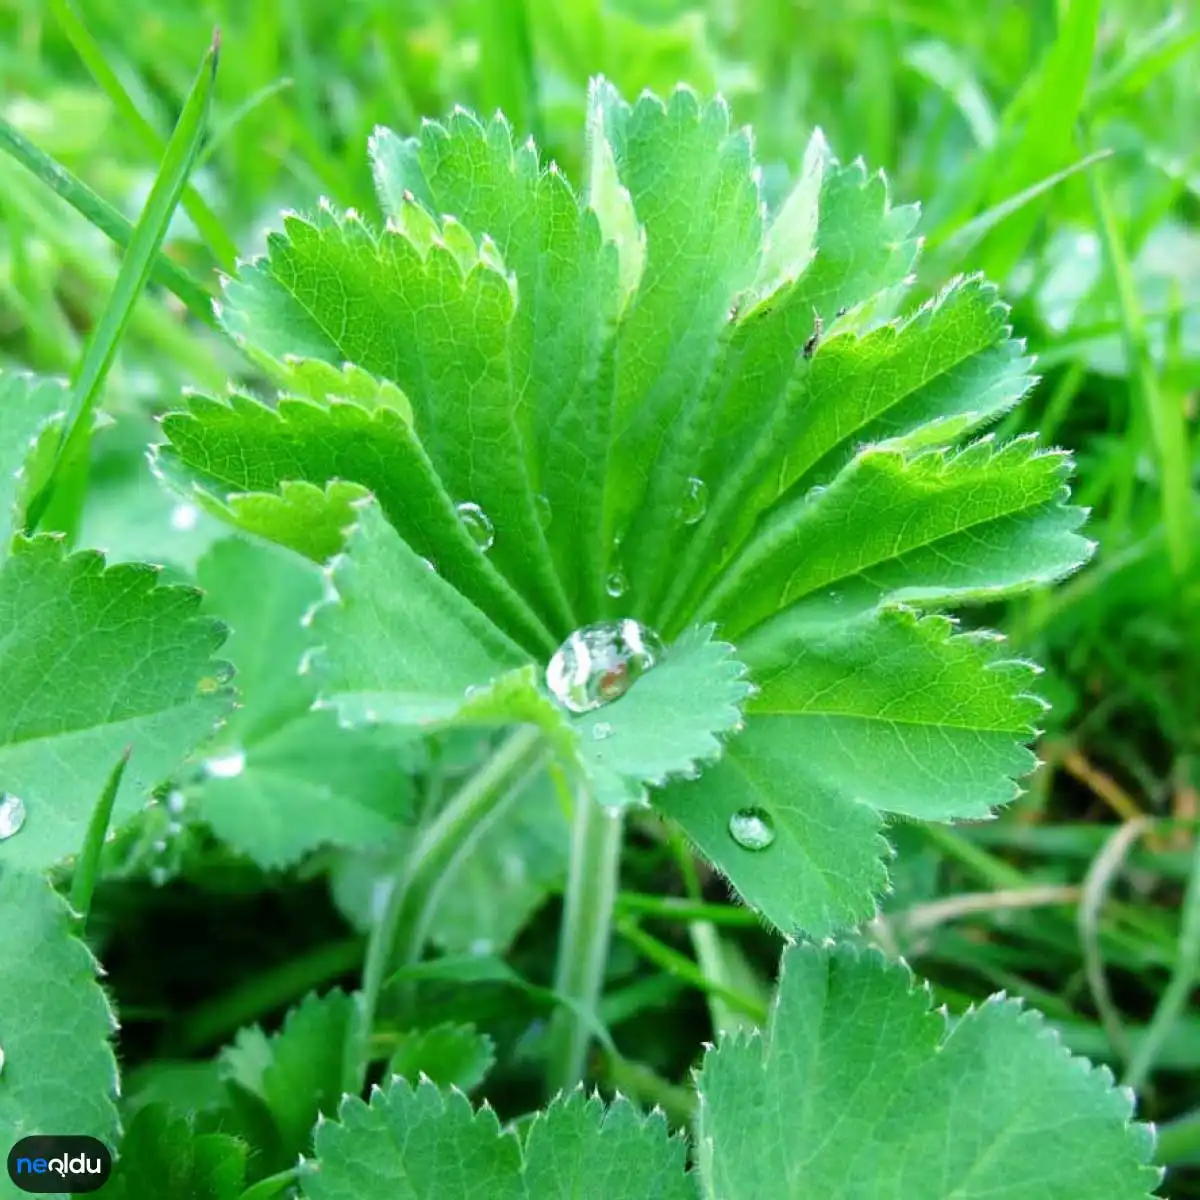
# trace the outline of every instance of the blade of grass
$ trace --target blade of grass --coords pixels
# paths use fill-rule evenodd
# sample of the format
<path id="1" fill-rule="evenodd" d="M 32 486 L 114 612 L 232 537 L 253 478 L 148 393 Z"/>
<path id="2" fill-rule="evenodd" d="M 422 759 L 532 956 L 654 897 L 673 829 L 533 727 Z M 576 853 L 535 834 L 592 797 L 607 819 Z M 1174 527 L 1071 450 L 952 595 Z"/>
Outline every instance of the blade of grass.
<path id="1" fill-rule="evenodd" d="M 102 89 L 142 143 L 148 153 L 162 160 L 168 151 L 168 144 L 142 114 L 108 62 L 101 48 L 85 25 L 73 0 L 50 0 L 50 7 L 61 28 L 98 86 Z M 237 247 L 215 214 L 194 188 L 184 187 L 182 205 L 223 269 L 231 273 L 236 265 Z M 185 113 L 192 97 L 183 105 Z M 213 64 L 215 69 L 216 54 L 213 50 Z M 214 36 L 214 46 L 220 41 Z"/>
<path id="2" fill-rule="evenodd" d="M 27 532 L 34 532 L 64 477 L 72 477 L 70 504 L 76 518 L 82 503 L 92 417 L 97 405 L 102 387 L 136 303 L 147 282 L 154 261 L 179 200 L 202 139 L 218 63 L 219 39 L 214 35 L 168 145 L 145 206 L 135 228 L 113 290 L 72 379 L 71 401 L 67 420 L 50 477 L 40 493 L 31 502 L 27 517 Z"/>
<path id="3" fill-rule="evenodd" d="M 1159 461 L 1161 514 L 1172 568 L 1177 578 L 1184 578 L 1191 561 L 1192 496 L 1188 450 L 1188 431 L 1182 404 L 1172 404 L 1161 387 L 1151 358 L 1145 320 L 1128 256 L 1118 228 L 1110 193 L 1101 171 L 1091 177 L 1093 205 L 1109 272 L 1118 302 L 1128 362 L 1129 379 L 1134 401 L 1134 425 L 1138 414 L 1147 422 Z M 1130 429 L 1129 443 L 1136 444 L 1135 429 Z"/>
<path id="4" fill-rule="evenodd" d="M 97 877 L 99 861 L 117 793 L 133 748 L 127 747 L 111 772 L 91 817 L 83 845 L 75 867 L 70 894 L 71 905 L 77 917 L 81 930 L 85 928 Z"/>
<path id="5" fill-rule="evenodd" d="M 1120 100 L 1141 91 L 1200 42 L 1200 27 L 1185 25 L 1185 12 L 1176 9 L 1131 47 L 1122 60 L 1094 82 L 1087 96 L 1087 110 L 1095 114 L 1111 101 Z"/>
<path id="6" fill-rule="evenodd" d="M 1126 822 L 1116 829 L 1090 867 L 1084 880 L 1082 900 L 1077 911 L 1077 922 L 1089 988 L 1094 1003 L 1110 1042 L 1123 1061 L 1129 1061 L 1131 1051 L 1129 1040 L 1109 987 L 1099 935 L 1100 916 L 1111 887 L 1133 845 L 1152 828 L 1152 822 L 1143 816 Z"/>
<path id="7" fill-rule="evenodd" d="M 1090 77 L 1100 17 L 1100 0 L 1070 0 L 1059 20 L 1056 39 L 1030 85 L 1019 93 L 1003 115 L 1002 130 L 990 156 L 991 178 L 986 201 L 990 208 L 1060 170 L 1072 155 L 1076 125 Z M 988 277 L 1003 281 L 1024 253 L 1037 226 L 1040 206 L 1027 204 L 1002 228 L 991 233 L 983 250 L 980 266 Z"/>
<path id="8" fill-rule="evenodd" d="M 114 207 L 96 193 L 85 183 L 28 140 L 0 116 L 0 147 L 64 200 L 119 247 L 128 250 L 135 227 Z M 151 277 L 174 293 L 196 317 L 214 329 L 218 327 L 212 309 L 212 299 L 202 286 L 158 250 L 152 262 Z"/>
<path id="9" fill-rule="evenodd" d="M 1200 835 L 1195 840 L 1192 871 L 1184 899 L 1177 962 L 1169 982 L 1160 999 L 1143 1039 L 1136 1049 L 1129 1064 L 1124 1083 L 1136 1091 L 1141 1089 L 1152 1072 L 1160 1052 L 1176 1023 L 1188 1006 L 1192 992 L 1200 975 Z"/>
<path id="10" fill-rule="evenodd" d="M 648 934 L 629 919 L 619 919 L 615 924 L 615 932 L 626 940 L 646 959 L 705 994 L 718 996 L 736 1011 L 749 1017 L 759 1026 L 766 1024 L 767 1006 L 756 999 L 708 978 L 702 970 L 689 958 Z"/>
<path id="11" fill-rule="evenodd" d="M 930 263 L 927 268 L 931 277 L 949 273 L 953 263 L 965 256 L 989 233 L 1022 209 L 1066 180 L 1111 156 L 1113 152 L 1109 149 L 1100 149 L 1037 181 L 991 206 L 949 234 L 934 229 L 929 236 Z"/>

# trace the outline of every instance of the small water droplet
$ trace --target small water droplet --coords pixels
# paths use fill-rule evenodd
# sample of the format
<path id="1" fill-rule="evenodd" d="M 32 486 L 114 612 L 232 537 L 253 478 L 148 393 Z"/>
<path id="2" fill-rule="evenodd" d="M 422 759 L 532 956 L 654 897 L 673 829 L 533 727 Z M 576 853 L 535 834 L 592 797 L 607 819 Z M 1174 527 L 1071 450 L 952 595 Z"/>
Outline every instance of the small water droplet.
<path id="1" fill-rule="evenodd" d="M 162 854 L 166 852 L 167 848 L 167 843 L 166 839 L 160 838 L 153 843 L 153 848 L 156 853 Z"/>
<path id="2" fill-rule="evenodd" d="M 168 879 L 169 873 L 165 867 L 161 866 L 154 866 L 148 875 L 153 886 L 158 887 L 164 886 Z"/>
<path id="3" fill-rule="evenodd" d="M 706 514 L 708 503 L 708 489 L 706 483 L 698 477 L 690 477 L 687 482 L 684 499 L 680 509 L 680 515 L 684 525 L 691 525 L 698 523 Z"/>
<path id="4" fill-rule="evenodd" d="M 427 558 L 422 558 L 421 561 L 424 567 L 431 572 L 436 574 L 436 567 L 433 561 Z"/>
<path id="5" fill-rule="evenodd" d="M 0 840 L 4 840 L 18 833 L 26 820 L 26 809 L 22 800 L 17 796 L 5 793 L 0 793 Z"/>
<path id="6" fill-rule="evenodd" d="M 613 732 L 612 726 L 607 722 L 598 722 L 593 728 L 592 737 L 597 741 L 605 740 L 612 736 Z"/>
<path id="7" fill-rule="evenodd" d="M 226 779 L 240 777 L 245 767 L 245 754 L 239 751 L 228 755 L 207 760 L 204 765 L 206 773 L 211 777 Z"/>
<path id="8" fill-rule="evenodd" d="M 812 502 L 820 498 L 829 489 L 824 485 L 815 485 L 806 492 L 806 501 Z"/>
<path id="9" fill-rule="evenodd" d="M 756 807 L 749 807 L 737 811 L 729 818 L 728 829 L 731 838 L 743 849 L 755 852 L 765 850 L 774 842 L 776 834 L 773 818 L 763 809 Z"/>
<path id="10" fill-rule="evenodd" d="M 591 624 L 575 631 L 558 648 L 547 666 L 546 683 L 553 696 L 567 709 L 576 713 L 591 711 L 615 700 L 626 693 L 634 682 L 657 664 L 665 651 L 658 634 L 631 618 Z"/>
<path id="11" fill-rule="evenodd" d="M 494 943 L 491 939 L 485 938 L 477 938 L 470 943 L 469 952 L 472 956 L 479 957 L 484 957 L 490 955 L 495 949 Z"/>
<path id="12" fill-rule="evenodd" d="M 471 502 L 464 502 L 457 506 L 457 514 L 477 546 L 484 552 L 488 551 L 494 543 L 494 528 L 490 519 L 479 505 Z"/>
<path id="13" fill-rule="evenodd" d="M 0 1073 L 4 1072 L 3 1071 L 5 1060 L 5 1053 L 2 1045 L 0 1045 Z"/>
<path id="14" fill-rule="evenodd" d="M 200 515 L 199 510 L 196 506 L 186 503 L 180 503 L 174 507 L 171 513 L 170 522 L 173 529 L 180 532 L 188 532 L 195 528 Z"/>
<path id="15" fill-rule="evenodd" d="M 534 498 L 534 508 L 540 526 L 544 531 L 550 526 L 553 516 L 553 511 L 547 496 L 538 493 Z"/>
<path id="16" fill-rule="evenodd" d="M 624 596 L 628 588 L 628 581 L 623 571 L 618 568 L 609 573 L 605 582 L 605 588 L 608 595 L 616 600 Z"/>
<path id="17" fill-rule="evenodd" d="M 172 790 L 167 797 L 167 806 L 170 812 L 177 815 L 182 813 L 185 810 L 187 802 L 185 794 L 181 791 L 177 790 Z"/>

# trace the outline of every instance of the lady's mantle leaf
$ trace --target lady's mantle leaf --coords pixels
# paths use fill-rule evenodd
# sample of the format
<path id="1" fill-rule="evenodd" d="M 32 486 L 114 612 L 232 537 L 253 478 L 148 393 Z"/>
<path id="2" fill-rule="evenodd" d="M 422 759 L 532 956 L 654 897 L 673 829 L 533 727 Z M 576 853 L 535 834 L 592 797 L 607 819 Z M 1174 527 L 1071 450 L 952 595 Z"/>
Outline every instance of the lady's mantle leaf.
<path id="1" fill-rule="evenodd" d="M 775 614 L 809 597 L 857 612 L 889 599 L 939 606 L 995 596 L 1057 579 L 1087 560 L 1092 546 L 1075 532 L 1085 514 L 1062 504 L 1070 461 L 1063 453 L 1037 451 L 1032 439 L 1024 438 L 996 447 L 984 439 L 956 453 L 934 450 L 913 456 L 885 446 L 864 450 L 825 491 L 790 502 L 768 521 L 729 569 L 704 605 L 705 614 L 719 619 L 727 636 L 740 637 Z"/>
<path id="2" fill-rule="evenodd" d="M 399 1035 L 399 1042 L 389 1062 L 388 1075 L 401 1075 L 414 1086 L 425 1076 L 440 1088 L 454 1087 L 469 1092 L 479 1085 L 495 1061 L 494 1044 L 488 1035 L 477 1031 L 473 1026 L 445 1023 L 428 1028 L 406 1030 Z"/>
<path id="3" fill-rule="evenodd" d="M 117 1023 L 96 978 L 97 965 L 88 948 L 73 934 L 68 906 L 43 877 L 0 863 L 0 962 L 3 966 L 3 984 L 0 988 L 0 1125 L 9 1146 L 26 1135 L 56 1132 L 91 1135 L 114 1147 L 117 1137 L 117 1068 L 109 1039 Z M 6 1174 L 0 1192 L 8 1197 Z"/>
<path id="4" fill-rule="evenodd" d="M 619 699 L 572 720 L 571 725 L 580 734 L 577 755 L 597 800 L 614 807 L 645 799 L 643 785 L 663 786 L 673 777 L 695 778 L 704 765 L 721 757 L 723 738 L 741 727 L 741 705 L 752 688 L 741 663 L 733 657 L 733 648 L 712 638 L 712 626 L 688 629 L 668 650 L 664 659 Z"/>
<path id="5" fill-rule="evenodd" d="M 268 1121 L 246 1122 L 268 1130 L 259 1167 L 263 1174 L 293 1166 L 298 1155 L 310 1150 L 312 1129 L 320 1113 L 333 1114 L 342 1095 L 344 1051 L 359 1018 L 355 998 L 335 990 L 321 997 L 311 994 L 289 1013 L 281 1030 L 268 1038 L 257 1025 L 240 1031 L 233 1045 L 221 1052 L 227 1078 L 242 1102 L 268 1115 Z"/>
<path id="6" fill-rule="evenodd" d="M 28 481 L 25 477 L 26 468 L 41 431 L 57 416 L 65 412 L 69 397 L 65 385 L 58 380 L 38 378 L 32 375 L 0 371 L 0 564 L 7 557 L 12 536 L 22 522 L 24 502 L 29 498 Z"/>
<path id="7" fill-rule="evenodd" d="M 742 652 L 762 691 L 749 704 L 747 731 L 731 743 L 724 759 L 693 785 L 676 785 L 654 796 L 657 808 L 674 818 L 747 899 L 781 929 L 821 936 L 873 914 L 874 899 L 885 883 L 881 813 L 937 820 L 981 817 L 1013 798 L 1016 780 L 1033 768 L 1035 758 L 1025 746 L 1045 706 L 1026 691 L 1035 673 L 1029 664 L 1003 659 L 994 637 L 956 633 L 950 620 L 894 609 L 867 613 L 849 621 L 830 620 L 828 610 L 777 622 L 747 640 Z M 744 809 L 758 810 L 774 825 L 775 842 L 765 849 L 743 849 L 730 834 L 731 818 Z"/>
<path id="8" fill-rule="evenodd" d="M 770 1028 L 764 1037 L 726 1039 L 707 1054 L 699 1078 L 698 1158 L 706 1194 L 728 1200 L 799 1200 L 817 1196 L 825 1200 L 992 1200 L 997 1197 L 1041 1200 L 1147 1200 L 1159 1175 L 1148 1163 L 1153 1138 L 1145 1126 L 1131 1126 L 1132 1094 L 1114 1089 L 1110 1073 L 1071 1057 L 1036 1013 L 1023 1011 L 1019 1003 L 995 997 L 949 1025 L 943 1013 L 930 1011 L 929 992 L 915 988 L 907 969 L 854 949 L 801 946 L 787 950 Z"/>
<path id="9" fill-rule="evenodd" d="M 159 586 L 154 567 L 134 564 L 105 565 L 103 557 L 90 551 L 65 557 L 61 543 L 49 536 L 18 540 L 0 575 L 0 791 L 21 798 L 27 814 L 21 831 L 0 843 L 0 863 L 41 869 L 77 850 L 100 791 L 124 749 L 133 748 L 114 807 L 113 823 L 126 819 L 209 731 L 230 705 L 231 691 L 222 683 L 227 669 L 210 657 L 225 638 L 219 622 L 197 615 L 200 593 L 188 588 Z"/>
<path id="10" fill-rule="evenodd" d="M 104 1196 L 120 1200 L 143 1200 L 151 1196 L 186 1197 L 190 1200 L 234 1200 L 241 1195 L 245 1185 L 247 1147 L 242 1141 L 223 1133 L 197 1133 L 191 1119 L 173 1116 L 165 1105 L 156 1104 L 140 1109 L 120 1146 L 120 1157 L 110 1182 L 103 1190 Z"/>
<path id="11" fill-rule="evenodd" d="M 412 786 L 407 769 L 415 736 L 391 727 L 343 729 L 332 711 L 309 711 L 318 691 L 311 672 L 301 673 L 308 644 L 305 615 L 322 597 L 322 575 L 311 563 L 277 548 L 228 538 L 212 547 L 198 565 L 197 574 L 210 611 L 226 620 L 233 629 L 225 650 L 235 667 L 241 703 L 209 751 L 211 768 L 187 789 L 201 816 L 219 836 L 267 868 L 286 866 L 319 845 L 368 846 L 383 841 L 410 812 Z"/>
<path id="12" fill-rule="evenodd" d="M 514 1133 L 502 1131 L 490 1107 L 475 1112 L 461 1092 L 443 1092 L 429 1082 L 414 1087 L 395 1076 L 384 1089 L 374 1089 L 369 1106 L 356 1097 L 345 1099 L 337 1123 L 325 1122 L 316 1133 L 317 1161 L 303 1174 L 303 1191 L 308 1200 L 389 1200 L 400 1195 L 408 1200 L 512 1200 L 695 1200 L 695 1183 L 684 1173 L 686 1150 L 683 1140 L 670 1138 L 662 1114 L 642 1117 L 625 1099 L 608 1107 L 578 1091 L 557 1099 L 532 1121 L 524 1148 Z"/>

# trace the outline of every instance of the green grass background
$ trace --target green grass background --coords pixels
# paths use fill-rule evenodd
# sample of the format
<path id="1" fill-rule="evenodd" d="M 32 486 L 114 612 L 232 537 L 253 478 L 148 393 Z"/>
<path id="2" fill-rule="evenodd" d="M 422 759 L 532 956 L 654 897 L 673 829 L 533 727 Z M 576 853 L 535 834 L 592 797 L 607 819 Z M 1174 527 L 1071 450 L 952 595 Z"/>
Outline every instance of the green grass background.
<path id="1" fill-rule="evenodd" d="M 1160 1154 L 1173 1165 L 1168 1194 L 1200 1197 L 1200 1062 L 1200 1013 L 1193 1002 L 1200 957 L 1200 868 L 1195 846 L 1200 797 L 1200 549 L 1197 545 L 1200 344 L 1200 10 L 1147 0 L 710 1 L 600 0 L 198 0 L 185 4 L 111 0 L 0 0 L 0 117 L 135 221 L 214 25 L 221 28 L 222 55 L 207 148 L 165 242 L 168 256 L 202 281 L 258 250 L 282 207 L 309 208 L 319 195 L 374 211 L 364 145 L 377 122 L 406 132 L 458 102 L 485 112 L 501 107 L 578 181 L 587 77 L 603 72 L 628 95 L 685 82 L 727 95 L 737 119 L 754 126 L 767 196 L 778 197 L 816 124 L 839 155 L 886 169 L 896 200 L 922 200 L 925 246 L 917 289 L 926 294 L 959 271 L 982 270 L 1003 285 L 1017 331 L 1039 356 L 1043 383 L 1001 432 L 1032 430 L 1077 452 L 1076 499 L 1091 507 L 1095 561 L 1065 584 L 981 615 L 1007 631 L 1014 649 L 1047 665 L 1041 690 L 1053 702 L 1030 790 L 995 823 L 952 829 L 897 828 L 896 884 L 877 934 L 930 978 L 952 1011 L 1001 988 L 1026 996 L 1055 1020 L 1072 1047 L 1103 1059 L 1140 1086 L 1143 1114 L 1167 1125 Z M 153 285 L 136 307 L 104 397 L 111 425 L 98 435 L 80 542 L 188 570 L 213 531 L 205 521 L 181 530 L 143 462 L 153 416 L 188 385 L 219 389 L 247 368 L 172 295 Z M 117 277 L 119 251 L 14 160 L 0 155 L 0 365 L 69 375 Z M 660 940 L 618 939 L 613 970 L 630 982 L 609 995 L 609 1014 L 647 1074 L 618 1081 L 644 1098 L 673 1099 L 668 1081 L 695 1050 L 706 1019 L 685 979 L 654 990 L 636 968 L 669 945 L 670 924 Z M 171 997 L 219 991 L 225 965 L 199 984 L 160 951 L 119 955 L 114 977 L 126 1021 L 125 1060 L 158 1052 Z M 189 896 L 138 904 L 108 920 L 134 922 L 152 948 L 163 929 L 258 894 L 235 875 L 220 883 L 221 902 Z M 741 934 L 746 976 L 723 984 L 754 992 L 772 955 L 753 925 Z M 337 935 L 319 919 L 282 941 L 281 962 Z M 663 891 L 661 851 L 641 846 L 630 877 Z M 554 923 L 531 930 L 524 953 L 550 961 Z M 1138 1050 L 1159 1008 L 1163 1013 L 1149 1051 Z"/>

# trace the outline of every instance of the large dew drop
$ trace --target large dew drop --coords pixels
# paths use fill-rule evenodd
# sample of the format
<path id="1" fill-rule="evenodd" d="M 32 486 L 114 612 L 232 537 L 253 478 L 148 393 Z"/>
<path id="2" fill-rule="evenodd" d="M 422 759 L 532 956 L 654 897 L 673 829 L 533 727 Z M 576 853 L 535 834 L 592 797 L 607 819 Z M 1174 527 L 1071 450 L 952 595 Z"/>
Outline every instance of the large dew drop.
<path id="1" fill-rule="evenodd" d="M 18 833 L 24 825 L 26 818 L 26 809 L 22 800 L 17 796 L 5 793 L 0 793 L 0 840 L 4 840 Z"/>
<path id="2" fill-rule="evenodd" d="M 708 504 L 708 489 L 706 484 L 702 479 L 695 477 L 690 477 L 687 482 L 683 501 L 680 508 L 680 514 L 683 524 L 688 525 L 696 524 L 705 516 Z"/>
<path id="3" fill-rule="evenodd" d="M 494 543 L 494 528 L 490 519 L 479 505 L 468 501 L 457 505 L 458 516 L 480 550 L 486 553 Z"/>
<path id="4" fill-rule="evenodd" d="M 554 653 L 546 670 L 546 684 L 556 699 L 571 712 L 583 713 L 600 707 L 617 699 L 626 693 L 635 681 L 656 665 L 664 654 L 664 647 L 657 634 L 632 618 L 587 625 L 573 632 Z"/>
<path id="5" fill-rule="evenodd" d="M 766 849 L 774 842 L 776 835 L 774 820 L 765 810 L 757 807 L 749 807 L 737 811 L 729 819 L 728 828 L 731 838 L 742 848 L 751 851 L 761 851 Z"/>

